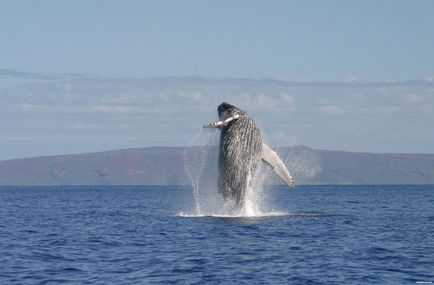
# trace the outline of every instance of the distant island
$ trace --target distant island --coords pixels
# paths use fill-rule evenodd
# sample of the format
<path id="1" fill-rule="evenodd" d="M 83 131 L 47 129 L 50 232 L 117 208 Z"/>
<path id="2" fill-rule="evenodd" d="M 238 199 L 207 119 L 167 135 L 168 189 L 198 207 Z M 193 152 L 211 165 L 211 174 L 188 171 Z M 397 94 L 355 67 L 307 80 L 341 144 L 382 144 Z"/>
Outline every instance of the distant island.
<path id="1" fill-rule="evenodd" d="M 0 185 L 190 185 L 189 179 L 185 170 L 185 162 L 190 163 L 191 158 L 204 160 L 202 174 L 205 178 L 214 179 L 217 172 L 217 154 L 216 147 L 210 146 L 196 147 L 152 147 L 117 150 L 93 153 L 39 157 L 0 161 Z M 283 147 L 276 149 L 286 161 L 286 165 L 295 176 L 296 185 L 317 184 L 434 184 L 434 154 L 405 154 L 391 153 L 383 154 L 320 150 L 316 150 L 302 145 L 290 147 Z M 280 180 L 270 174 L 267 184 L 281 184 Z"/>

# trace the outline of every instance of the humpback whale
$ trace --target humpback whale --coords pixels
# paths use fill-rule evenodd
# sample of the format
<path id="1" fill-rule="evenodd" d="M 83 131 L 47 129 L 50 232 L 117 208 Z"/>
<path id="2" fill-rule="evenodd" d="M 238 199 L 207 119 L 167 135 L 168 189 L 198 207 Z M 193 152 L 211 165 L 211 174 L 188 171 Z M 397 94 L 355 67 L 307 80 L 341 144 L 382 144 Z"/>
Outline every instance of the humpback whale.
<path id="1" fill-rule="evenodd" d="M 279 177 L 283 179 L 288 186 L 292 187 L 294 183 L 292 176 L 286 168 L 283 162 L 272 149 L 263 143 L 261 133 L 254 120 L 248 112 L 231 104 L 224 102 L 217 107 L 219 119 L 218 121 L 204 125 L 203 128 L 217 128 L 221 130 L 219 146 L 218 171 L 219 172 L 217 184 L 218 192 L 222 194 L 225 200 L 230 199 L 235 201 L 236 207 L 241 208 L 244 204 L 246 190 L 252 186 L 254 176 L 256 172 L 261 159 L 277 173 Z"/>

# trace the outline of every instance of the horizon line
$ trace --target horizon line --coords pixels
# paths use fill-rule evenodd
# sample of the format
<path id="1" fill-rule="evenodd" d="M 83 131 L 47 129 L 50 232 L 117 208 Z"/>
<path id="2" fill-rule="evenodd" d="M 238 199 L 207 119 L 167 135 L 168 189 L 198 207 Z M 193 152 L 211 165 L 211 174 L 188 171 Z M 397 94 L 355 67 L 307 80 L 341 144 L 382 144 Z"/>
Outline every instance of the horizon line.
<path id="1" fill-rule="evenodd" d="M 36 155 L 37 156 L 22 157 L 0 160 L 0 163 L 5 162 L 17 160 L 48 158 L 56 157 L 75 156 L 94 154 L 98 154 L 111 152 L 124 151 L 129 151 L 134 150 L 159 148 L 168 149 L 182 149 L 198 147 L 219 147 L 216 145 L 200 145 L 178 146 L 166 146 L 162 145 L 160 146 L 154 145 L 156 146 L 133 147 L 129 147 L 116 149 L 102 150 L 90 152 L 70 153 L 58 154 Z M 343 150 L 327 149 L 318 149 L 302 144 L 296 144 L 298 145 L 286 146 L 271 147 L 278 150 L 284 148 L 292 148 L 301 147 L 310 149 L 315 151 L 324 152 L 335 152 L 354 153 L 365 154 L 388 155 L 434 155 L 434 153 L 424 153 L 402 152 L 378 152 L 356 151 Z"/>

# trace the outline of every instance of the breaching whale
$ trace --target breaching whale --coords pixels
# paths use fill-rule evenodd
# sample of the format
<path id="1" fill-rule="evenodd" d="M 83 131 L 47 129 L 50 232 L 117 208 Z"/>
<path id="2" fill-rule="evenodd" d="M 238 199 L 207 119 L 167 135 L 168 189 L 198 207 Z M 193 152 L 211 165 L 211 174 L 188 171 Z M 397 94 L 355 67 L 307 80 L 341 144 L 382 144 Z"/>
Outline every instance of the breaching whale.
<path id="1" fill-rule="evenodd" d="M 223 196 L 225 200 L 230 199 L 235 201 L 236 207 L 241 208 L 244 204 L 246 190 L 252 186 L 253 179 L 261 159 L 268 165 L 285 181 L 288 186 L 292 187 L 294 182 L 292 177 L 282 161 L 272 149 L 263 143 L 261 133 L 255 122 L 248 112 L 233 105 L 224 102 L 218 106 L 217 111 L 218 111 L 219 121 L 204 125 L 203 128 L 218 128 L 221 130 L 219 147 L 218 170 L 219 172 L 217 186 L 218 190 Z"/>

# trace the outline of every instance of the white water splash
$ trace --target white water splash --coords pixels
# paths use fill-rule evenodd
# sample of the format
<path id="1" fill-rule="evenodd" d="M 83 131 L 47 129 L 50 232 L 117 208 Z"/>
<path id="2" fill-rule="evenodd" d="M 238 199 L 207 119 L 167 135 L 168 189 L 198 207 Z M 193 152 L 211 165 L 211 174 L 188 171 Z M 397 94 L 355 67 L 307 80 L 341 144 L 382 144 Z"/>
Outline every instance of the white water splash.
<path id="1" fill-rule="evenodd" d="M 265 182 L 269 179 L 270 171 L 264 171 L 264 166 L 259 166 L 257 172 L 248 178 L 252 181 L 250 188 L 246 189 L 244 204 L 242 208 L 235 208 L 235 201 L 229 200 L 225 201 L 220 193 L 217 192 L 217 185 L 216 181 L 218 174 L 217 170 L 218 150 L 217 144 L 218 140 L 218 132 L 212 131 L 205 132 L 201 130 L 194 138 L 184 154 L 185 170 L 189 178 L 193 190 L 194 202 L 194 208 L 192 212 L 182 212 L 177 215 L 187 217 L 215 216 L 218 217 L 253 217 L 276 216 L 286 215 L 286 212 L 276 211 L 268 207 L 264 188 Z M 210 173 L 211 168 L 214 172 Z"/>
<path id="2" fill-rule="evenodd" d="M 193 218 L 200 217 L 206 217 L 227 218 L 253 218 L 274 217 L 294 215 L 296 215 L 291 213 L 283 211 L 272 211 L 270 212 L 266 212 L 259 214 L 248 216 L 250 215 L 236 214 L 212 214 L 214 213 L 208 214 L 193 214 L 182 212 L 176 214 L 176 216 L 181 217 Z"/>
<path id="3" fill-rule="evenodd" d="M 199 146 L 191 146 L 187 148 L 184 152 L 184 165 L 186 173 L 190 180 L 193 191 L 195 205 L 195 209 L 197 214 L 201 214 L 201 205 L 200 192 L 199 190 L 202 185 L 201 182 L 202 173 L 206 166 L 207 161 L 211 146 L 208 144 L 213 140 L 214 135 L 210 132 L 207 132 L 207 135 L 204 136 L 202 130 L 194 137 L 193 142 L 195 143 L 199 142 Z"/>

